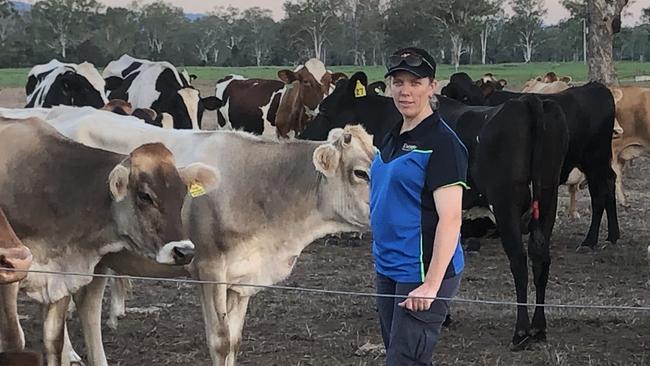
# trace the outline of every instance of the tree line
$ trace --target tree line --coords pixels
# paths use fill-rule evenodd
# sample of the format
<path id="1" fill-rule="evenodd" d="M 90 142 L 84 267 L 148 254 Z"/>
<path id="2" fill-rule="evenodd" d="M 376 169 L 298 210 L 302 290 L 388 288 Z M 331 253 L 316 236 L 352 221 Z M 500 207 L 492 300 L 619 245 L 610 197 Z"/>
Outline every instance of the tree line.
<path id="1" fill-rule="evenodd" d="M 0 0 L 0 67 L 24 67 L 46 62 L 55 57 L 70 62 L 89 61 L 101 66 L 125 53 L 144 58 L 169 61 L 179 65 L 233 66 L 290 65 L 311 57 L 319 57 L 329 65 L 381 65 L 387 54 L 404 45 L 415 45 L 429 50 L 439 62 L 455 65 L 485 63 L 559 61 L 583 61 L 583 28 L 588 17 L 586 0 L 560 0 L 571 16 L 556 25 L 544 25 L 542 21 L 547 12 L 543 0 L 295 0 L 284 2 L 285 17 L 279 21 L 273 20 L 270 10 L 257 7 L 241 10 L 232 7 L 222 8 L 201 16 L 189 16 L 180 8 L 161 1 L 143 5 L 134 2 L 125 8 L 104 6 L 96 0 L 39 0 L 29 10 L 19 9 L 13 1 Z M 624 26 L 614 39 L 614 60 L 650 61 L 650 7 L 643 10 L 640 25 Z M 513 15 L 506 14 L 504 6 L 509 4 Z"/>

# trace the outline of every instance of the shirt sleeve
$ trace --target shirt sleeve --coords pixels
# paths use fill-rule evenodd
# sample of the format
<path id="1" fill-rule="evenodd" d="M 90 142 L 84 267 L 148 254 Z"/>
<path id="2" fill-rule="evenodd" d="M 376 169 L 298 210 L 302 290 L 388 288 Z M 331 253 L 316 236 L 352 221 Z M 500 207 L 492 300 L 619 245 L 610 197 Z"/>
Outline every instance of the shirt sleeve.
<path id="1" fill-rule="evenodd" d="M 439 188 L 454 185 L 460 185 L 467 189 L 467 184 L 468 154 L 467 150 L 460 140 L 455 136 L 452 135 L 445 138 L 433 148 L 427 167 L 425 187 L 432 192 Z"/>

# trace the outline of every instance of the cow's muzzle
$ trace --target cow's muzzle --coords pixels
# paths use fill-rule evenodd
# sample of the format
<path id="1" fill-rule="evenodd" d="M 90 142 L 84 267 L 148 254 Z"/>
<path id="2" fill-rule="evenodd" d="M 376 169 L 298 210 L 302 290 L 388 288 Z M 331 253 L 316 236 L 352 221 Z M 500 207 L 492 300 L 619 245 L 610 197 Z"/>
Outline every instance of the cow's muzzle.
<path id="1" fill-rule="evenodd" d="M 29 249 L 25 246 L 18 248 L 4 249 L 0 249 L 0 284 L 8 284 L 14 282 L 20 281 L 27 276 L 27 272 L 21 272 L 29 269 L 32 263 L 32 255 Z"/>
<path id="2" fill-rule="evenodd" d="M 160 249 L 156 257 L 156 261 L 163 264 L 185 265 L 190 263 L 194 256 L 194 244 L 188 240 L 181 241 L 176 241 L 168 243 Z"/>

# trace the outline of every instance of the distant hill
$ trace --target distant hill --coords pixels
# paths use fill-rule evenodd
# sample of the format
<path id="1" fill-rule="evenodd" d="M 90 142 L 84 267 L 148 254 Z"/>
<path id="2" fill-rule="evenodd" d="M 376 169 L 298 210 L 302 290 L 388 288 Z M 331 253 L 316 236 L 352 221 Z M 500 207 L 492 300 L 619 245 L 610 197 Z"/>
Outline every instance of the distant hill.
<path id="1" fill-rule="evenodd" d="M 206 17 L 206 14 L 196 13 L 185 13 L 185 17 L 191 21 L 194 21 L 201 18 Z"/>
<path id="2" fill-rule="evenodd" d="M 11 1 L 17 11 L 22 12 L 27 12 L 31 10 L 32 6 L 32 4 L 20 1 Z M 185 17 L 191 21 L 196 21 L 194 20 L 200 19 L 206 16 L 206 14 L 198 13 L 185 13 Z"/>
<path id="3" fill-rule="evenodd" d="M 17 1 L 11 1 L 11 2 L 14 6 L 16 10 L 21 12 L 26 11 L 30 11 L 33 5 L 25 2 Z"/>

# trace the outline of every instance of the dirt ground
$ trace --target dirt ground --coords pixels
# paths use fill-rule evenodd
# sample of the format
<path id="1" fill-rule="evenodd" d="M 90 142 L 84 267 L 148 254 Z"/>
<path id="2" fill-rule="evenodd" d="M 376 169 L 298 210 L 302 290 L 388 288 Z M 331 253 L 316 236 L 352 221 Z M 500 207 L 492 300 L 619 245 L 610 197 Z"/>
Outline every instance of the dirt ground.
<path id="1" fill-rule="evenodd" d="M 511 307 L 456 303 L 452 307 L 453 324 L 443 334 L 434 359 L 436 365 L 650 365 L 650 313 L 547 309 L 548 341 L 534 345 L 530 351 L 514 352 L 508 350 L 515 319 L 515 310 Z M 239 363 L 246 365 L 383 365 L 384 357 L 376 347 L 381 341 L 373 299 L 264 290 L 253 298 L 247 315 Z M 547 296 L 548 303 L 632 305 L 650 306 L 649 267 L 646 253 L 650 240 L 649 218 L 650 196 L 650 159 L 640 158 L 627 169 L 625 179 L 630 208 L 618 208 L 622 237 L 618 245 L 607 247 L 591 254 L 575 254 L 575 248 L 587 232 L 590 215 L 588 193 L 580 192 L 579 208 L 581 219 L 569 220 L 566 213 L 567 198 L 566 187 L 562 187 L 557 222 L 553 237 L 553 258 Z M 171 365 L 210 365 L 197 290 L 190 285 L 135 283 L 131 296 L 127 301 L 127 317 L 121 320 L 116 332 L 104 326 L 104 343 L 110 365 L 126 366 Z M 291 286 L 373 292 L 373 272 L 370 237 L 366 235 L 363 240 L 319 240 L 308 247 L 300 257 L 293 273 L 284 284 Z M 459 298 L 486 299 L 514 301 L 514 287 L 507 260 L 498 240 L 485 241 L 480 255 L 468 256 Z M 38 305 L 22 296 L 19 305 L 28 348 L 42 351 L 41 313 Z M 25 96 L 21 89 L 0 89 L 0 107 L 21 107 Z M 68 325 L 79 354 L 85 354 L 79 321 L 73 318 Z M 607 233 L 601 229 L 601 244 Z"/>

